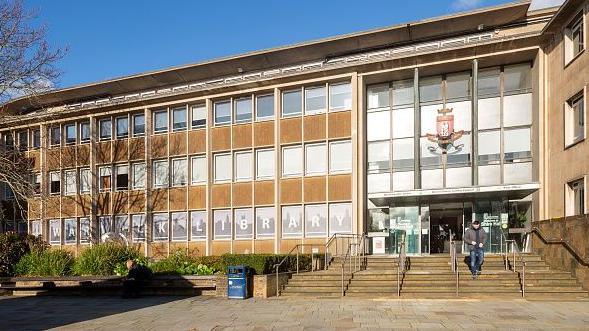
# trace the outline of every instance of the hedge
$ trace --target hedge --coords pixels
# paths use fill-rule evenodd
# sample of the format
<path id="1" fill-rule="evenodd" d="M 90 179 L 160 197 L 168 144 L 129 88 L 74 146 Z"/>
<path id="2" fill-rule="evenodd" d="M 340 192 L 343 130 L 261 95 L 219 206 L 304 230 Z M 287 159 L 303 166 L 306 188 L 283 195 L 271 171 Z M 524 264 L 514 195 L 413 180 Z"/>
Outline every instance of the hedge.
<path id="1" fill-rule="evenodd" d="M 14 267 L 22 257 L 33 251 L 43 251 L 49 246 L 39 238 L 29 235 L 24 235 L 11 232 L 7 233 L 0 233 L 0 277 L 13 276 L 14 274 Z"/>
<path id="2" fill-rule="evenodd" d="M 84 250 L 76 260 L 73 269 L 75 275 L 97 275 L 101 276 L 112 275 L 115 269 L 120 263 L 124 263 L 128 260 L 134 260 L 140 257 L 140 253 L 136 248 L 130 247 L 115 243 L 103 243 L 98 245 L 94 245 Z"/>
<path id="3" fill-rule="evenodd" d="M 74 262 L 74 258 L 69 252 L 62 250 L 51 250 L 47 249 L 42 251 L 34 251 L 22 257 L 15 267 L 15 274 L 19 276 L 62 276 L 71 275 Z"/>

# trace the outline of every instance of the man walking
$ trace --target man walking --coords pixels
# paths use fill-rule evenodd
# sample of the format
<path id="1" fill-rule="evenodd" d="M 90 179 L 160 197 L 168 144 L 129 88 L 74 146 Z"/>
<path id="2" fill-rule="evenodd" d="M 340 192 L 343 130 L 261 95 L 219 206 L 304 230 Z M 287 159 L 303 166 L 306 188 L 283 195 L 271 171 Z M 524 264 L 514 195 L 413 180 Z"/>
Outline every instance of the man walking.
<path id="1" fill-rule="evenodd" d="M 470 267 L 473 279 L 476 279 L 477 275 L 480 274 L 480 268 L 484 260 L 484 245 L 486 241 L 486 232 L 480 227 L 480 223 L 478 220 L 474 220 L 469 228 L 465 232 L 464 240 L 467 244 L 470 252 Z"/>

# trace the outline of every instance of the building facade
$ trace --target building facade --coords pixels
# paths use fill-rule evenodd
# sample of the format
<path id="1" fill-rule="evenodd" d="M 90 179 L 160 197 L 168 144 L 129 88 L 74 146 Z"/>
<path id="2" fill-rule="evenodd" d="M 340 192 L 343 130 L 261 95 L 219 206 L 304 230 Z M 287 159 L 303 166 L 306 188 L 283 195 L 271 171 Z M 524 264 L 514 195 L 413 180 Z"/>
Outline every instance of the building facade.
<path id="1" fill-rule="evenodd" d="M 27 231 L 74 252 L 114 236 L 138 245 L 148 256 L 161 257 L 181 248 L 197 254 L 250 253 L 287 253 L 300 242 L 318 250 L 336 233 L 369 235 L 371 254 L 393 254 L 402 240 L 410 254 L 447 253 L 450 234 L 460 241 L 463 231 L 476 218 L 490 234 L 487 251 L 498 252 L 505 237 L 519 240 L 532 219 L 584 212 L 585 162 L 563 172 L 570 160 L 583 159 L 584 99 L 587 81 L 583 50 L 587 2 L 567 1 L 561 8 L 528 11 L 529 2 L 520 2 L 444 17 L 247 54 L 229 58 L 55 91 L 42 96 L 31 106 L 26 99 L 13 100 L 2 111 L 16 115 L 0 127 L 4 148 L 19 148 L 33 163 L 37 196 L 29 200 L 26 213 L 10 212 L 4 230 Z M 10 189 L 1 192 L 7 211 L 11 198 Z M 573 44 L 575 52 L 562 51 Z M 575 5 L 576 13 L 564 10 Z"/>

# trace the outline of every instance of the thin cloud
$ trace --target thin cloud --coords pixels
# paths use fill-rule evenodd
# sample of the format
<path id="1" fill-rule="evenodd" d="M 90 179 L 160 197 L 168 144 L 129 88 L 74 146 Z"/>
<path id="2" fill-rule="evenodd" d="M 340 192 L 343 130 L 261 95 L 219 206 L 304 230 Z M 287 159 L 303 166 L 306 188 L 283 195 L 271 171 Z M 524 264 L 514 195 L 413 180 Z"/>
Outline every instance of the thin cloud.
<path id="1" fill-rule="evenodd" d="M 482 4 L 483 0 L 456 0 L 452 2 L 451 7 L 455 10 L 467 10 L 472 9 L 478 7 Z"/>

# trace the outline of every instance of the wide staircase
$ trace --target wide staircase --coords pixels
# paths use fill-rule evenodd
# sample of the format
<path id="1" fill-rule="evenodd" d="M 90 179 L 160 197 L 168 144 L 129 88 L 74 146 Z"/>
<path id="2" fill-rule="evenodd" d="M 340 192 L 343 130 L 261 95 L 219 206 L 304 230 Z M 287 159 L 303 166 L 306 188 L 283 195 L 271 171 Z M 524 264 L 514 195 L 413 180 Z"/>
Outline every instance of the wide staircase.
<path id="1" fill-rule="evenodd" d="M 382 256 L 366 256 L 360 266 L 354 267 L 348 259 L 345 265 L 342 283 L 342 260 L 337 257 L 330 262 L 327 270 L 295 274 L 280 294 L 284 296 L 342 297 L 389 298 L 429 298 L 522 298 L 522 289 L 525 282 L 525 298 L 531 300 L 589 300 L 588 293 L 569 272 L 553 270 L 536 254 L 522 254 L 526 264 L 524 277 L 521 261 L 510 256 L 506 259 L 501 255 L 486 255 L 481 274 L 476 279 L 472 279 L 468 265 L 468 256 L 458 255 L 458 275 L 451 270 L 450 255 L 436 255 L 407 257 L 405 273 L 398 269 L 398 257 Z"/>

